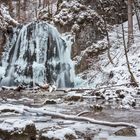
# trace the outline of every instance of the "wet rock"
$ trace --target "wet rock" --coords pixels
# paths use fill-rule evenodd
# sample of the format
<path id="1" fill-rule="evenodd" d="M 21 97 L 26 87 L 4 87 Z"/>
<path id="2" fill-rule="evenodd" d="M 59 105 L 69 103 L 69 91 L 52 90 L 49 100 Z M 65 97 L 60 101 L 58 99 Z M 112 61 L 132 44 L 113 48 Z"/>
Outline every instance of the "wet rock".
<path id="1" fill-rule="evenodd" d="M 90 108 L 94 110 L 94 112 L 101 112 L 103 110 L 103 106 L 98 104 L 94 105 L 90 105 Z"/>
<path id="2" fill-rule="evenodd" d="M 83 101 L 83 97 L 79 95 L 74 95 L 70 96 L 67 96 L 65 97 L 65 101 L 75 101 L 73 102 L 79 101 Z"/>
<path id="3" fill-rule="evenodd" d="M 122 90 L 116 90 L 116 94 L 119 96 L 117 97 L 123 99 L 125 96 L 125 92 Z"/>
<path id="4" fill-rule="evenodd" d="M 138 95 L 140 95 L 140 89 L 138 89 L 137 94 Z"/>
<path id="5" fill-rule="evenodd" d="M 0 110 L 0 114 L 3 113 L 11 112 L 12 113 L 21 113 L 13 109 L 7 109 L 9 108 L 5 109 L 7 108 Z"/>
<path id="6" fill-rule="evenodd" d="M 0 139 L 9 140 L 36 140 L 36 129 L 35 124 L 31 121 L 14 120 L 13 120 L 7 120 L 1 124 L 0 125 Z"/>
<path id="7" fill-rule="evenodd" d="M 129 128 L 123 128 L 119 130 L 114 133 L 116 136 L 136 136 L 136 132 L 135 129 L 131 128 L 127 127 Z"/>
<path id="8" fill-rule="evenodd" d="M 44 105 L 49 104 L 54 104 L 58 103 L 54 100 L 47 100 L 43 103 Z"/>

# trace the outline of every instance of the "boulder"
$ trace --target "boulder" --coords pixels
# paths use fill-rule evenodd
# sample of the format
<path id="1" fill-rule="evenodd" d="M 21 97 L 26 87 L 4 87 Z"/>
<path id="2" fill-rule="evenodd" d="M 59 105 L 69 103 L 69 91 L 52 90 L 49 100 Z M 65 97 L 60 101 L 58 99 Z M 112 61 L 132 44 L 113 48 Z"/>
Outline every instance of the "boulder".
<path id="1" fill-rule="evenodd" d="M 79 101 L 83 101 L 83 97 L 80 95 L 68 95 L 65 97 L 65 101 L 72 101 L 76 102 Z"/>
<path id="2" fill-rule="evenodd" d="M 76 140 L 77 139 L 77 135 L 76 135 L 75 131 L 72 130 L 68 128 L 64 128 L 62 129 L 53 131 L 49 131 L 45 133 L 41 134 L 41 137 L 40 135 L 39 140 L 63 140 L 61 139 L 68 140 Z"/>
<path id="3" fill-rule="evenodd" d="M 119 130 L 114 133 L 116 136 L 136 136 L 136 132 L 134 128 L 128 128 L 130 127 L 126 128 L 123 128 Z"/>
<path id="4" fill-rule="evenodd" d="M 11 140 L 36 140 L 36 129 L 35 125 L 32 121 L 20 120 L 16 120 L 8 119 L 10 120 L 5 120 L 4 122 L 0 124 L 0 139 Z"/>

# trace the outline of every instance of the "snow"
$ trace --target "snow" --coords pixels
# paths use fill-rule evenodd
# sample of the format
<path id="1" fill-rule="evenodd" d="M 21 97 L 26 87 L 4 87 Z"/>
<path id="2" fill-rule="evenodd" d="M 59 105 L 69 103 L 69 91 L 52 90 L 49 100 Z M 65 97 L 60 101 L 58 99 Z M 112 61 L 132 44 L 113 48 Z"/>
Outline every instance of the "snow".
<path id="1" fill-rule="evenodd" d="M 121 25 L 117 25 L 119 26 L 115 26 L 109 33 L 110 40 L 111 44 L 110 53 L 113 60 L 114 65 L 110 63 L 107 55 L 107 51 L 102 54 L 100 54 L 97 58 L 93 58 L 99 60 L 95 62 L 95 61 L 91 59 L 91 64 L 88 70 L 78 75 L 81 76 L 85 74 L 83 73 L 87 73 L 87 80 L 85 80 L 88 84 L 89 87 L 94 87 L 106 85 L 114 85 L 114 84 L 118 85 L 126 83 L 129 83 L 130 79 L 130 75 L 126 64 L 126 59 L 124 54 L 124 50 L 121 29 Z M 134 15 L 134 43 L 131 48 L 130 48 L 128 53 L 130 64 L 130 66 L 134 75 L 135 76 L 137 81 L 140 81 L 139 71 L 138 71 L 140 66 L 139 55 L 140 57 L 139 48 L 139 41 L 140 33 L 138 29 L 136 18 Z M 90 46 L 85 50 L 82 52 L 80 56 L 77 56 L 77 62 L 80 61 L 81 57 L 90 50 L 94 52 L 96 52 L 96 47 L 102 50 L 103 49 L 105 49 L 101 47 L 104 46 L 104 48 L 107 44 L 107 41 L 105 37 L 104 39 L 97 42 L 97 44 L 93 44 L 93 48 L 92 46 Z M 127 22 L 124 23 L 125 31 L 125 35 L 126 41 L 127 43 Z M 111 71 L 113 72 L 113 79 L 112 77 L 110 80 L 109 75 Z"/>
<path id="2" fill-rule="evenodd" d="M 90 46 L 81 52 L 81 54 L 75 57 L 74 60 L 77 66 L 77 64 L 81 61 L 84 56 L 88 55 L 89 52 L 95 54 L 95 57 L 91 58 L 88 58 L 89 64 L 88 69 L 81 73 L 76 78 L 76 84 L 74 84 L 78 87 L 97 88 L 97 89 L 101 87 L 110 87 L 103 93 L 106 101 L 107 101 L 111 98 L 116 101 L 117 97 L 117 96 L 115 92 L 120 89 L 123 90 L 123 91 L 126 96 L 121 102 L 121 103 L 120 107 L 129 109 L 133 102 L 135 102 L 134 96 L 136 95 L 138 88 L 129 85 L 130 81 L 130 74 L 127 67 L 124 49 L 122 35 L 122 29 L 121 25 L 115 25 L 114 27 L 110 29 L 109 34 L 110 44 L 111 42 L 110 54 L 114 64 L 111 64 L 108 58 L 107 51 L 103 51 L 103 50 L 107 49 L 107 40 L 106 36 L 103 40 L 100 40 L 96 43 L 94 43 Z M 140 80 L 140 74 L 139 70 L 140 64 L 140 48 L 137 46 L 140 46 L 139 40 L 140 38 L 140 33 L 135 15 L 133 16 L 134 24 L 134 44 L 132 44 L 131 48 L 129 48 L 128 54 L 131 70 L 132 71 L 137 82 L 139 82 Z M 128 22 L 124 22 L 126 23 L 123 23 L 125 31 L 125 36 L 126 42 L 127 44 L 127 36 Z M 112 87 L 115 85 L 121 85 L 117 87 Z M 112 77 L 110 77 L 111 72 L 112 73 Z M 100 54 L 96 56 L 97 52 L 98 53 Z M 79 79 L 83 77 L 83 80 Z M 102 52 L 103 53 L 99 53 L 101 50 Z"/>
<path id="3" fill-rule="evenodd" d="M 130 76 L 128 71 L 124 54 L 124 50 L 123 46 L 121 30 L 121 25 L 114 27 L 109 33 L 110 40 L 112 47 L 110 50 L 113 60 L 114 64 L 111 64 L 108 59 L 106 52 L 98 56 L 98 62 L 93 61 L 93 63 L 91 59 L 92 66 L 88 70 L 83 73 L 79 74 L 75 79 L 74 66 L 70 56 L 71 48 L 73 37 L 68 33 L 62 35 L 62 39 L 67 43 L 67 47 L 65 55 L 61 57 L 61 61 L 70 63 L 71 69 L 70 73 L 72 82 L 74 78 L 76 82 L 75 86 L 79 87 L 77 86 L 92 88 L 97 88 L 103 86 L 108 86 L 119 85 L 129 83 L 130 79 Z M 126 139 L 139 140 L 140 135 L 140 131 L 138 128 L 137 132 L 138 136 L 136 137 L 118 137 L 110 135 L 108 132 L 104 131 L 100 133 L 100 126 L 87 123 L 74 122 L 75 124 L 67 127 L 69 128 L 63 128 L 59 127 L 57 131 L 56 129 L 47 131 L 47 133 L 43 133 L 43 135 L 49 138 L 53 138 L 54 136 L 59 139 L 64 140 L 66 134 L 71 134 L 77 138 L 75 131 L 92 131 L 92 133 L 98 133 L 100 134 L 94 137 L 95 140 L 107 139 L 110 140 L 124 140 Z M 116 93 L 116 90 L 121 90 L 120 95 L 126 95 L 121 101 L 120 108 L 130 109 L 130 108 L 135 100 L 134 96 L 135 96 L 138 89 L 130 86 L 121 86 L 113 89 L 113 91 L 111 86 L 110 89 L 106 89 L 105 94 L 103 90 L 101 91 L 102 95 L 105 99 L 105 101 L 113 100 L 117 100 L 118 96 Z M 132 70 L 137 81 L 140 81 L 140 75 L 139 71 L 140 63 L 139 58 L 140 60 L 139 45 L 140 45 L 139 41 L 140 33 L 137 26 L 136 18 L 134 15 L 134 35 L 138 37 L 135 38 L 135 42 L 129 50 L 128 54 L 130 63 Z M 25 115 L 24 117 L 27 119 L 29 114 L 24 111 L 27 109 L 35 112 L 29 115 L 41 115 L 41 112 L 50 111 L 53 113 L 58 112 L 67 112 L 71 109 L 66 110 L 66 109 L 57 108 L 56 106 L 42 107 L 38 109 L 30 108 L 21 105 L 1 104 L 0 107 L 0 114 L 4 110 L 8 109 L 9 110 L 14 110 L 20 114 Z M 78 12 L 83 5 L 82 5 L 75 1 L 70 4 L 64 1 L 60 7 L 65 7 L 54 18 L 55 22 L 59 22 L 63 25 L 67 24 L 67 22 L 72 21 L 75 14 L 73 13 L 67 14 L 72 7 L 75 12 Z M 33 121 L 21 119 L 6 119 L 0 125 L 0 129 L 11 131 L 24 128 L 27 124 L 33 124 Z M 42 64 L 38 63 L 40 62 L 39 41 L 38 43 L 36 51 L 37 55 L 37 62 L 33 62 L 34 76 L 34 80 L 33 78 L 34 83 L 38 82 L 42 84 L 43 79 L 40 79 L 40 72 L 45 71 L 45 66 L 44 68 L 45 59 Z M 102 40 L 98 41 L 98 44 L 94 43 L 85 50 L 81 52 L 81 55 L 76 57 L 75 60 L 78 63 L 87 52 L 92 52 L 92 51 L 96 53 L 102 49 L 106 49 L 107 44 L 106 37 Z M 92 19 L 92 16 L 98 16 L 95 11 L 91 11 L 90 7 L 88 7 L 87 10 L 89 13 L 84 12 L 80 12 L 77 16 L 77 20 L 72 27 L 72 32 L 78 31 L 80 27 L 77 23 L 85 19 L 86 15 L 90 19 Z M 24 66 L 22 68 L 24 69 L 27 63 L 21 59 L 23 57 L 23 53 L 28 48 L 22 48 L 23 50 L 20 57 L 16 64 Z M 8 14 L 6 8 L 2 6 L 3 10 L 4 9 L 2 14 L 4 15 L 6 21 L 13 20 Z M 15 74 L 18 81 L 23 81 L 30 82 L 30 77 L 29 79 L 25 77 L 19 76 Z M 6 71 L 4 67 L 0 67 L 0 77 L 3 78 Z M 71 96 L 75 95 L 78 96 L 82 96 L 84 93 L 78 94 L 74 92 L 71 92 L 65 96 Z M 50 116 L 49 121 L 45 127 L 48 126 L 53 127 L 53 122 Z M 124 24 L 126 36 L 126 43 L 127 41 L 127 22 Z M 86 73 L 88 78 L 85 80 L 79 79 Z M 31 45 L 31 54 L 33 54 L 34 50 L 32 47 L 33 43 L 29 42 Z M 64 80 L 64 73 L 62 73 L 59 78 Z M 112 78 L 108 78 L 111 72 L 114 74 Z M 29 100 L 25 98 L 26 99 L 19 99 L 19 101 L 26 100 L 33 102 L 33 100 Z M 13 57 L 11 65 L 14 65 L 15 59 Z M 56 66 L 56 61 L 52 60 L 53 65 Z M 41 35 L 42 30 L 39 30 L 38 34 Z M 54 31 L 54 36 L 59 34 Z M 42 39 L 44 39 L 48 36 L 42 36 Z M 13 67 L 11 70 L 10 75 L 13 71 Z M 60 49 L 60 55 L 63 50 Z M 4 66 L 7 67 L 7 63 L 5 63 Z M 10 113 L 5 113 L 6 115 L 10 115 Z M 37 121 L 37 117 L 33 120 Z M 73 121 L 69 121 L 69 123 L 73 123 Z M 74 103 L 79 106 L 79 103 Z M 63 107 L 66 104 L 62 104 Z M 38 116 L 38 122 L 40 118 Z M 59 120 L 56 121 L 56 125 Z M 44 122 L 41 127 L 44 126 Z M 87 90 L 85 93 L 88 94 Z M 25 41 L 22 45 L 24 45 Z M 15 56 L 18 54 L 14 54 Z M 46 58 L 46 54 L 44 57 Z M 43 75 L 41 78 L 45 76 Z"/>
<path id="4" fill-rule="evenodd" d="M 3 16 L 5 21 L 9 23 L 11 22 L 12 23 L 16 25 L 19 23 L 11 17 L 9 13 L 8 8 L 3 4 L 0 5 L 0 9 L 2 16 Z"/>
<path id="5" fill-rule="evenodd" d="M 78 28 L 81 27 L 81 23 L 85 23 L 90 21 L 97 25 L 97 27 L 102 33 L 103 25 L 103 21 L 102 19 L 95 10 L 91 9 L 91 7 L 87 7 L 84 5 L 83 5 L 78 1 L 77 0 L 69 1 L 64 0 L 61 4 L 58 10 L 58 14 L 57 12 L 56 15 L 55 14 L 52 20 L 56 23 L 59 23 L 61 27 L 62 26 L 70 27 L 72 24 L 71 32 L 75 33 L 76 32 L 80 29 Z M 95 23 L 94 19 L 95 20 L 98 19 Z"/>
<path id="6" fill-rule="evenodd" d="M 64 128 L 59 130 L 53 131 L 48 131 L 47 134 L 43 134 L 43 136 L 48 137 L 50 139 L 55 138 L 53 137 L 57 138 L 55 139 L 66 140 L 66 137 L 64 136 L 68 135 L 71 136 L 69 135 L 73 135 L 76 139 L 77 137 L 75 133 L 76 132 L 69 128 Z"/>
<path id="7" fill-rule="evenodd" d="M 118 84 L 129 83 L 130 79 L 130 75 L 127 68 L 125 55 L 124 54 L 124 49 L 122 39 L 121 29 L 121 25 L 118 25 L 118 27 L 114 27 L 113 30 L 110 31 L 109 34 L 111 45 L 112 46 L 110 50 L 111 56 L 113 60 L 114 64 L 113 65 L 110 63 L 106 52 L 98 56 L 98 60 L 99 60 L 96 64 L 93 59 L 93 61 L 90 68 L 86 71 L 88 73 L 87 76 L 88 78 L 86 79 L 90 82 L 87 84 L 92 87 L 93 85 L 96 86 L 100 84 L 100 86 L 105 84 L 109 85 Z M 139 56 L 140 56 L 139 51 L 139 47 L 135 47 L 140 45 L 139 40 L 140 33 L 138 29 L 137 24 L 136 17 L 134 16 L 134 42 L 135 42 L 130 49 L 130 50 L 128 53 L 131 69 L 135 76 L 137 81 L 140 81 L 139 71 L 138 70 L 140 65 Z M 97 46 L 97 48 L 102 47 L 102 45 L 103 43 L 105 47 L 107 44 L 106 38 L 105 37 L 102 41 L 98 41 L 98 43 L 93 46 Z M 96 52 L 96 47 L 93 47 L 89 46 L 83 53 L 83 55 L 89 51 L 90 49 Z M 109 79 L 109 75 L 111 71 L 112 71 L 114 75 L 112 79 Z M 124 23 L 125 31 L 126 33 L 127 31 L 127 22 Z M 125 34 L 126 39 L 127 41 L 127 34 Z M 82 56 L 78 56 L 80 60 L 81 57 Z M 79 75 L 82 76 L 82 73 Z M 136 35 L 138 36 L 135 37 L 135 34 Z M 105 48 L 100 48 L 103 49 Z"/>
<path id="8" fill-rule="evenodd" d="M 0 122 L 0 129 L 5 130 L 9 132 L 14 132 L 12 131 L 16 132 L 14 131 L 21 133 L 23 132 L 20 130 L 24 130 L 27 125 L 31 125 L 35 123 L 34 122 L 30 120 L 15 119 L 8 119 L 4 120 L 1 124 Z"/>

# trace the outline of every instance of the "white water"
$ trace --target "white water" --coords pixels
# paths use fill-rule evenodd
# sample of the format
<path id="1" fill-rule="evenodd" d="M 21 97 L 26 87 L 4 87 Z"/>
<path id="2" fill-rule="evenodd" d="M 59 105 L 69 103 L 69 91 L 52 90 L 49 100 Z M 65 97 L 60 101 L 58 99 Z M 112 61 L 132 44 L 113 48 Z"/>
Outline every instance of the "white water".
<path id="1" fill-rule="evenodd" d="M 35 86 L 37 82 L 37 84 L 44 84 L 49 83 L 54 84 L 59 87 L 69 87 L 74 85 L 74 67 L 73 63 L 71 59 L 71 49 L 72 41 L 71 37 L 67 35 L 63 36 L 58 32 L 56 28 L 49 24 L 44 22 L 35 22 L 24 26 L 19 29 L 15 29 L 14 32 L 13 37 L 8 42 L 5 47 L 5 50 L 3 54 L 2 61 L 2 66 L 0 67 L 0 71 L 1 85 L 11 86 L 21 84 Z"/>

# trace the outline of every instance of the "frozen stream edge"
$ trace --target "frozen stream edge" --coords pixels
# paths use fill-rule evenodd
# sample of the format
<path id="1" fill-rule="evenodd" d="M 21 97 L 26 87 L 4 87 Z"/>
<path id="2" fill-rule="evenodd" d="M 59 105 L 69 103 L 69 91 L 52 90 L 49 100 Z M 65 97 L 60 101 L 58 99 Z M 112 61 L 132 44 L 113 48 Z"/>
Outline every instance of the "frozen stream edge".
<path id="1" fill-rule="evenodd" d="M 96 140 L 100 140 L 101 136 L 102 138 L 104 137 L 108 139 L 106 140 L 124 140 L 129 138 L 131 140 L 139 140 L 140 136 L 140 123 L 138 122 L 133 122 L 139 127 L 136 129 L 137 133 L 137 137 L 121 137 L 115 136 L 114 137 L 113 132 L 123 127 L 115 128 L 88 123 L 84 122 L 78 122 L 67 120 L 63 120 L 46 116 L 41 116 L 40 112 L 38 115 L 33 113 L 31 116 L 31 114 L 21 115 L 19 114 L 23 112 L 23 108 L 27 107 L 27 105 L 23 103 L 26 102 L 31 102 L 29 103 L 35 102 L 41 102 L 45 100 L 43 99 L 53 99 L 58 103 L 56 104 L 48 105 L 44 105 L 43 108 L 45 108 L 49 111 L 53 111 L 59 113 L 70 114 L 74 114 L 83 110 L 87 109 L 87 99 L 82 102 L 75 102 L 71 105 L 69 105 L 69 102 L 64 101 L 62 102 L 67 93 L 55 93 L 57 92 L 49 93 L 40 91 L 37 93 L 30 93 L 30 95 L 26 93 L 22 92 L 20 93 L 20 97 L 14 93 L 16 96 L 15 99 L 10 99 L 9 96 L 7 101 L 2 100 L 3 98 L 2 96 L 0 102 L 1 103 L 0 108 L 1 109 L 3 108 L 14 109 L 19 113 L 18 115 L 13 113 L 4 113 L 6 114 L 1 113 L 0 116 L 0 123 L 1 121 L 11 119 L 16 120 L 20 120 L 24 122 L 23 120 L 30 120 L 34 122 L 35 122 L 37 129 L 39 130 L 47 127 L 51 132 L 57 132 L 56 130 L 60 130 L 66 128 L 67 128 L 75 132 L 76 131 L 87 132 L 87 130 L 90 134 L 91 132 L 96 134 L 94 138 Z M 128 115 L 129 113 L 126 111 L 120 111 L 120 112 L 120 116 L 124 117 L 124 116 L 128 117 L 126 120 L 130 121 L 130 119 Z M 139 111 L 140 110 L 130 110 L 131 114 L 135 113 L 138 117 Z M 116 116 L 111 116 L 116 118 L 117 119 L 121 119 L 121 117 L 116 117 L 119 116 L 119 112 L 117 109 L 116 111 Z M 95 116 L 96 120 L 98 117 L 102 120 L 101 118 L 103 114 L 100 115 L 92 114 L 97 116 Z M 8 93 L 7 96 L 12 95 L 12 93 Z M 59 135 L 60 131 L 59 133 L 55 133 L 56 136 Z M 21 103 L 16 103 L 16 101 L 21 101 L 19 102 Z M 40 108 L 36 108 L 37 111 Z M 104 116 L 106 120 L 106 115 L 104 115 Z M 21 100 L 17 99 L 16 98 L 21 98 L 19 99 Z M 38 101 L 37 100 L 38 97 Z"/>

